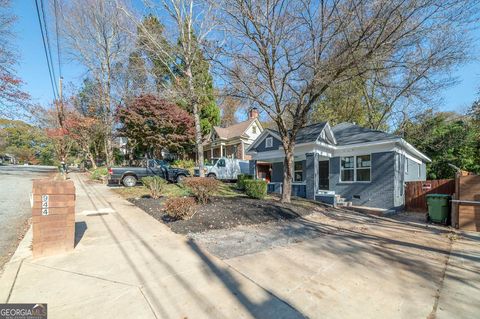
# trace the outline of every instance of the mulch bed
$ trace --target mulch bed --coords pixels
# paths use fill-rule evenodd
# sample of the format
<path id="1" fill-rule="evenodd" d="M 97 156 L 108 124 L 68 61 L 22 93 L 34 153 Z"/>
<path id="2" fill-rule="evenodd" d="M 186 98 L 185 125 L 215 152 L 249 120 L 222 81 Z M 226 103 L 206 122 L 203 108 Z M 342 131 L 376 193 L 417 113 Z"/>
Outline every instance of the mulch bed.
<path id="1" fill-rule="evenodd" d="M 258 200 L 245 197 L 215 197 L 207 204 L 202 206 L 198 205 L 196 214 L 190 220 L 171 220 L 162 209 L 162 205 L 163 199 L 156 200 L 149 198 L 133 198 L 128 200 L 158 220 L 163 222 L 171 228 L 174 232 L 182 234 L 197 233 L 215 229 L 225 229 L 234 227 L 240 225 L 251 225 L 274 221 L 292 219 L 312 213 L 312 208 L 292 203 L 290 204 L 283 204 L 278 200 L 274 199 L 264 200 Z"/>

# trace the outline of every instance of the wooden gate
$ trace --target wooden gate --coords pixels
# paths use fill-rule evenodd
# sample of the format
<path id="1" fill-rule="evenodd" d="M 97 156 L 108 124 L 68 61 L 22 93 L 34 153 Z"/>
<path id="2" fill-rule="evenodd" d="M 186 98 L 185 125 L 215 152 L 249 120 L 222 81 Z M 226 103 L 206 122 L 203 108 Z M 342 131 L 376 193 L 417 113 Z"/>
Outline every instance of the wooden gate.
<path id="1" fill-rule="evenodd" d="M 454 201 L 452 219 L 452 224 L 460 229 L 474 231 L 480 231 L 480 176 L 472 175 L 467 176 L 459 176 L 457 179 L 457 184 L 456 197 Z"/>
<path id="2" fill-rule="evenodd" d="M 441 179 L 439 180 L 416 181 L 414 182 L 406 182 L 405 195 L 405 207 L 406 211 L 412 211 L 425 212 L 428 210 L 426 200 L 426 194 L 445 194 L 452 195 L 455 191 L 455 179 Z"/>

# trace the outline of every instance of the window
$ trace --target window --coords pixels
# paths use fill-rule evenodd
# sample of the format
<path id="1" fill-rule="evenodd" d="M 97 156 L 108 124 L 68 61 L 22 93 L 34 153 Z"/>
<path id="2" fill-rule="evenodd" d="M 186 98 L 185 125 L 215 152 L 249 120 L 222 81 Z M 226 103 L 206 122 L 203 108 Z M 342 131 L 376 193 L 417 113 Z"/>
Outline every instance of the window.
<path id="1" fill-rule="evenodd" d="M 342 157 L 341 160 L 341 181 L 353 181 L 355 180 L 354 175 L 354 158 L 353 156 L 351 157 Z"/>
<path id="2" fill-rule="evenodd" d="M 271 137 L 267 137 L 265 141 L 265 147 L 268 148 L 273 147 L 273 138 Z"/>
<path id="3" fill-rule="evenodd" d="M 421 164 L 417 164 L 418 166 L 418 177 L 422 176 L 421 175 Z"/>
<path id="4" fill-rule="evenodd" d="M 255 134 L 256 134 L 257 130 L 256 131 L 256 126 L 252 126 L 252 133 Z"/>
<path id="5" fill-rule="evenodd" d="M 299 161 L 294 163 L 294 182 L 303 182 L 303 162 L 301 161 Z"/>
<path id="6" fill-rule="evenodd" d="M 408 167 L 409 169 L 408 165 L 409 167 L 409 162 L 408 158 L 405 158 L 405 172 L 408 173 Z"/>
<path id="7" fill-rule="evenodd" d="M 370 182 L 371 178 L 371 155 L 362 155 L 358 156 L 341 157 L 341 171 L 340 182 Z"/>
<path id="8" fill-rule="evenodd" d="M 356 181 L 369 182 L 370 180 L 371 168 L 371 164 L 370 155 L 361 155 L 363 156 L 358 156 L 356 157 L 357 161 L 356 170 Z"/>
<path id="9" fill-rule="evenodd" d="M 218 167 L 224 167 L 226 166 L 225 161 L 224 159 L 220 159 L 219 161 L 218 159 L 217 166 Z"/>

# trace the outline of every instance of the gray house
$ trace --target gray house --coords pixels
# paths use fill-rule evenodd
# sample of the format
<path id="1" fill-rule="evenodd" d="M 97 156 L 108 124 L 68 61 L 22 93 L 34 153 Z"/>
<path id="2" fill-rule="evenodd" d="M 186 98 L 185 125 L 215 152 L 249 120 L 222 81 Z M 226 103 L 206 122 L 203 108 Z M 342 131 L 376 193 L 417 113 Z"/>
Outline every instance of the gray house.
<path id="1" fill-rule="evenodd" d="M 403 208 L 405 181 L 422 181 L 426 179 L 426 164 L 430 159 L 400 137 L 386 132 L 364 128 L 350 123 L 342 123 L 332 127 L 327 123 L 323 122 L 304 127 L 297 134 L 294 158 L 292 195 L 334 204 L 346 202 L 355 206 L 363 206 L 393 210 L 397 210 Z M 257 167 L 269 165 L 269 183 L 268 187 L 270 192 L 282 192 L 284 151 L 278 133 L 271 129 L 266 129 L 247 150 L 247 154 L 251 155 L 250 168 L 251 173 L 260 178 Z"/>

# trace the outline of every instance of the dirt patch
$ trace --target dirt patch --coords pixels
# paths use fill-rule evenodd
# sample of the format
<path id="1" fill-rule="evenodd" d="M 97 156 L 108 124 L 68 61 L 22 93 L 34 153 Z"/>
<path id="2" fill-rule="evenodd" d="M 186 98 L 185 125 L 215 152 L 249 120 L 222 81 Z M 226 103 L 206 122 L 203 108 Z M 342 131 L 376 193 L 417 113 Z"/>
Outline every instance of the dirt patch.
<path id="1" fill-rule="evenodd" d="M 31 223 L 31 218 L 28 218 L 23 221 L 22 225 L 17 231 L 16 237 L 17 237 L 15 241 L 11 243 L 10 247 L 7 250 L 5 255 L 1 256 L 0 257 L 0 273 L 2 272 L 5 265 L 8 262 L 15 252 L 19 244 L 22 240 L 30 227 Z"/>
<path id="2" fill-rule="evenodd" d="M 289 220 L 308 215 L 313 212 L 313 204 L 300 202 L 293 202 L 289 204 L 284 204 L 276 199 L 259 200 L 238 196 L 236 197 L 216 197 L 212 198 L 211 202 L 202 206 L 198 206 L 196 214 L 189 220 L 171 221 L 162 209 L 162 203 L 164 199 L 155 200 L 150 198 L 140 198 L 130 199 L 128 200 L 158 220 L 163 222 L 171 228 L 174 232 L 182 234 L 194 233 L 198 233 L 214 229 L 227 229 L 242 225 L 252 225 L 275 221 Z"/>

